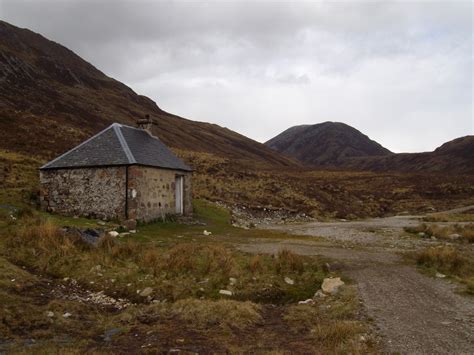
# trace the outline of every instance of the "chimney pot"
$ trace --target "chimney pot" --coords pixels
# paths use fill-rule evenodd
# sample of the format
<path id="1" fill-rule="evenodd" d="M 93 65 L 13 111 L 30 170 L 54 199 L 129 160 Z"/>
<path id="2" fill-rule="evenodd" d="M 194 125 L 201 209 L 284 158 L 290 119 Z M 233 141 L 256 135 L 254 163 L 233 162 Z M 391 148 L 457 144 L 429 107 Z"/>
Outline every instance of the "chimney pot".
<path id="1" fill-rule="evenodd" d="M 149 114 L 146 114 L 144 118 L 139 119 L 137 122 L 137 127 L 146 131 L 151 134 L 151 131 L 152 125 L 156 125 L 156 122 L 151 118 Z"/>

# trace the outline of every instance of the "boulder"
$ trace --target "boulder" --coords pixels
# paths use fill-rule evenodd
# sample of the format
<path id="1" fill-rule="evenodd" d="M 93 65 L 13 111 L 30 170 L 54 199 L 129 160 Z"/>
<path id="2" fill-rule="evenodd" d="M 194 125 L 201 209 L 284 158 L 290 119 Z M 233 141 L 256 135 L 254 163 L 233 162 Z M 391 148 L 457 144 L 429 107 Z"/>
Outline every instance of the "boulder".
<path id="1" fill-rule="evenodd" d="M 338 292 L 339 288 L 345 284 L 339 277 L 335 278 L 325 278 L 323 281 L 321 288 L 324 293 L 329 294 L 334 294 Z"/>
<path id="2" fill-rule="evenodd" d="M 220 289 L 219 294 L 228 296 L 232 296 L 233 295 L 232 291 L 226 290 L 221 290 Z"/>
<path id="3" fill-rule="evenodd" d="M 146 287 L 146 288 L 142 290 L 139 294 L 139 295 L 143 297 L 147 297 L 151 295 L 153 293 L 153 289 L 150 287 Z"/>

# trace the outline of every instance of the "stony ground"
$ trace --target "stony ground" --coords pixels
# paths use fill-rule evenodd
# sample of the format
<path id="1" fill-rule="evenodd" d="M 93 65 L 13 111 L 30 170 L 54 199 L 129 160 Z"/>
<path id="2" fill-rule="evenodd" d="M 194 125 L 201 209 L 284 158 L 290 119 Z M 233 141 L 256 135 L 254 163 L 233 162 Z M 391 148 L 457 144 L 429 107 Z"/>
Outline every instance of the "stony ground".
<path id="1" fill-rule="evenodd" d="M 419 272 L 414 266 L 408 265 L 402 254 L 411 251 L 443 243 L 437 240 L 423 239 L 407 235 L 402 228 L 418 225 L 420 216 L 397 216 L 356 222 L 344 221 L 326 223 L 322 222 L 290 225 L 269 225 L 264 228 L 283 230 L 292 234 L 319 237 L 314 240 L 283 240 L 278 242 L 260 241 L 238 245 L 242 251 L 258 253 L 273 253 L 284 247 L 302 255 L 319 255 L 341 261 L 331 267 L 342 269 L 356 284 L 367 315 L 374 321 L 374 332 L 380 336 L 381 345 L 387 352 L 416 353 L 474 353 L 474 298 L 459 294 L 457 284 L 447 279 L 430 277 Z M 450 211 L 456 213 L 471 209 L 473 206 Z M 465 248 L 474 248 L 466 243 Z"/>

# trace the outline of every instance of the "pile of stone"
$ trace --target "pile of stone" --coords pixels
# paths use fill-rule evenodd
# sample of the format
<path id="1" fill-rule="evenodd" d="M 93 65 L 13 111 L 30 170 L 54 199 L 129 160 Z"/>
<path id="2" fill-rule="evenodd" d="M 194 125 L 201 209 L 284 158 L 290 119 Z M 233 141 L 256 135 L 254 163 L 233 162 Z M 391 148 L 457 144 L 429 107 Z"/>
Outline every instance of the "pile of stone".
<path id="1" fill-rule="evenodd" d="M 315 303 L 315 301 L 319 299 L 323 299 L 330 295 L 334 295 L 337 294 L 345 283 L 341 279 L 340 277 L 335 278 L 332 277 L 324 279 L 320 290 L 316 291 L 315 295 L 310 299 L 304 301 L 300 301 L 299 304 L 311 304 Z"/>
<path id="2" fill-rule="evenodd" d="M 107 308 L 113 308 L 117 310 L 122 310 L 133 304 L 129 300 L 121 298 L 114 298 L 105 294 L 104 291 L 95 292 L 84 289 L 78 285 L 77 280 L 65 278 L 65 284 L 58 285 L 52 292 L 56 297 L 71 301 L 76 301 L 84 303 L 90 303 Z"/>
<path id="3" fill-rule="evenodd" d="M 251 207 L 239 205 L 231 205 L 221 202 L 216 202 L 216 205 L 226 208 L 231 212 L 232 220 L 232 224 L 234 227 L 246 229 L 254 228 L 259 225 L 280 224 L 286 223 L 309 222 L 314 221 L 314 219 L 304 213 L 296 211 L 280 208 L 275 208 L 260 206 Z"/>

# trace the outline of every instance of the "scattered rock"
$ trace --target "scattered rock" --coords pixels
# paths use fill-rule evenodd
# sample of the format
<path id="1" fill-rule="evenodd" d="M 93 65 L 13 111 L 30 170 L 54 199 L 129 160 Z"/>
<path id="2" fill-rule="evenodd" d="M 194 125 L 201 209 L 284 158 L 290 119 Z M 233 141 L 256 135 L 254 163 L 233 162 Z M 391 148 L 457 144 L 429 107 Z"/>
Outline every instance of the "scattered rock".
<path id="1" fill-rule="evenodd" d="M 153 293 L 153 289 L 150 287 L 146 287 L 146 288 L 142 290 L 139 294 L 139 295 L 143 297 L 147 297 L 151 295 Z"/>
<path id="2" fill-rule="evenodd" d="M 121 333 L 121 329 L 117 328 L 113 328 L 111 329 L 106 331 L 103 336 L 104 340 L 104 341 L 109 342 L 112 340 L 112 336 L 117 334 Z"/>
<path id="3" fill-rule="evenodd" d="M 422 238 L 426 237 L 426 233 L 422 232 L 420 232 L 419 231 L 418 236 Z"/>
<path id="4" fill-rule="evenodd" d="M 210 232 L 206 230 L 204 230 L 203 233 L 205 236 L 209 236 L 212 235 L 212 232 Z"/>
<path id="5" fill-rule="evenodd" d="M 435 236 L 431 236 L 431 240 L 432 240 L 436 241 L 437 239 L 437 237 Z"/>
<path id="6" fill-rule="evenodd" d="M 290 285 L 294 285 L 294 280 L 290 279 L 292 278 L 286 277 L 284 279 L 285 283 L 289 284 Z"/>
<path id="7" fill-rule="evenodd" d="M 319 290 L 314 294 L 313 299 L 322 298 L 324 298 L 328 296 L 321 291 L 323 290 Z"/>
<path id="8" fill-rule="evenodd" d="M 228 296 L 232 296 L 233 295 L 232 291 L 226 290 L 221 290 L 220 289 L 219 294 Z"/>
<path id="9" fill-rule="evenodd" d="M 138 232 L 134 229 L 128 231 L 133 234 L 137 233 Z"/>
<path id="10" fill-rule="evenodd" d="M 232 277 L 230 277 L 229 280 L 229 284 L 232 286 L 236 284 L 237 283 L 237 279 Z"/>
<path id="11" fill-rule="evenodd" d="M 447 237 L 452 240 L 456 240 L 462 237 L 461 236 L 461 235 L 454 233 L 455 234 L 451 234 Z"/>
<path id="12" fill-rule="evenodd" d="M 324 293 L 330 294 L 334 294 L 338 292 L 339 288 L 345 284 L 339 277 L 335 278 L 325 278 L 323 281 L 321 288 Z"/>
<path id="13" fill-rule="evenodd" d="M 109 231 L 108 234 L 109 236 L 114 237 L 120 236 L 118 235 L 120 234 L 116 231 Z"/>
<path id="14" fill-rule="evenodd" d="M 49 318 L 53 318 L 55 314 L 53 313 L 55 312 L 49 311 L 47 313 L 46 311 L 46 316 Z"/>
<path id="15" fill-rule="evenodd" d="M 63 314 L 63 318 L 68 318 L 72 316 L 72 314 L 68 312 L 67 312 Z"/>
<path id="16" fill-rule="evenodd" d="M 436 277 L 439 278 L 444 278 L 447 276 L 441 273 L 437 272 L 436 272 Z"/>
<path id="17" fill-rule="evenodd" d="M 312 299 L 308 299 L 304 301 L 299 301 L 298 304 L 313 304 L 314 302 L 314 300 Z"/>
<path id="18" fill-rule="evenodd" d="M 98 221 L 97 224 L 103 226 L 107 225 L 106 224 L 106 222 L 102 221 Z"/>

